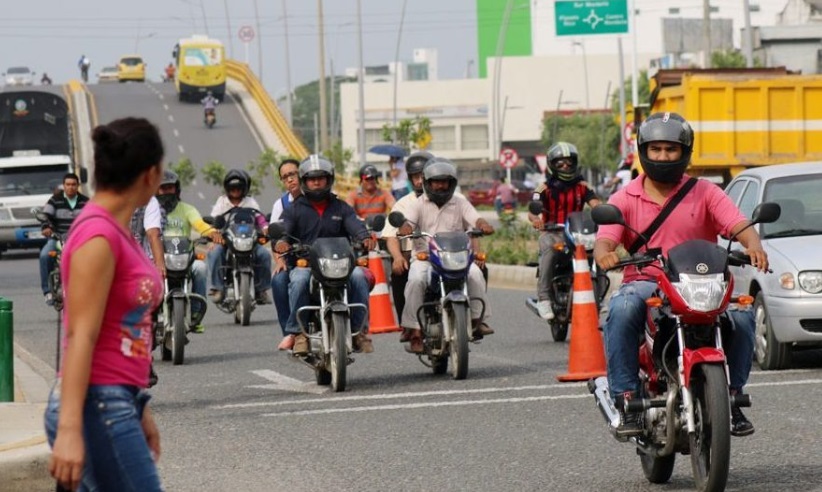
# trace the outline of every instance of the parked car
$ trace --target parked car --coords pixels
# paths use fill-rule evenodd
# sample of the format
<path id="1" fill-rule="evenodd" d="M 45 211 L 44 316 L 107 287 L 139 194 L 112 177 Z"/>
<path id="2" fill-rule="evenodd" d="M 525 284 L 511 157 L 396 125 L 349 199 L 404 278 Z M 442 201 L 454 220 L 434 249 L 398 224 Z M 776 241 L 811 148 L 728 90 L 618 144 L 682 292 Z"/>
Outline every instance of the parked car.
<path id="1" fill-rule="evenodd" d="M 497 188 L 500 184 L 499 181 L 479 181 L 468 188 L 466 196 L 471 204 L 475 206 L 482 205 L 493 205 L 497 192 Z M 523 181 L 516 180 L 512 180 L 512 185 L 518 190 L 516 195 L 518 204 L 525 205 L 529 203 L 532 199 L 534 188 L 525 184 Z"/>
<path id="2" fill-rule="evenodd" d="M 33 85 L 35 73 L 31 71 L 28 67 L 22 66 L 8 68 L 6 72 L 2 74 L 5 79 L 5 84 L 9 86 L 19 85 L 20 86 L 28 86 Z"/>
<path id="3" fill-rule="evenodd" d="M 118 66 L 118 78 L 119 82 L 134 81 L 145 82 L 146 65 L 141 56 L 137 55 L 128 55 L 120 58 Z"/>
<path id="4" fill-rule="evenodd" d="M 818 253 L 822 248 L 822 187 L 822 162 L 801 163 L 765 166 L 747 170 L 739 174 L 724 190 L 748 218 L 755 206 L 763 202 L 775 202 L 781 206 L 781 215 L 776 223 L 757 225 L 773 273 L 761 273 L 750 267 L 732 267 L 735 280 L 735 294 L 749 294 L 755 298 L 754 307 L 756 320 L 755 359 L 764 371 L 790 367 L 793 350 L 809 347 L 822 347 L 822 257 Z M 733 248 L 742 248 L 736 242 Z"/>
<path id="5" fill-rule="evenodd" d="M 119 68 L 116 66 L 108 66 L 102 68 L 100 72 L 97 73 L 98 83 L 113 82 L 117 82 L 119 79 Z"/>

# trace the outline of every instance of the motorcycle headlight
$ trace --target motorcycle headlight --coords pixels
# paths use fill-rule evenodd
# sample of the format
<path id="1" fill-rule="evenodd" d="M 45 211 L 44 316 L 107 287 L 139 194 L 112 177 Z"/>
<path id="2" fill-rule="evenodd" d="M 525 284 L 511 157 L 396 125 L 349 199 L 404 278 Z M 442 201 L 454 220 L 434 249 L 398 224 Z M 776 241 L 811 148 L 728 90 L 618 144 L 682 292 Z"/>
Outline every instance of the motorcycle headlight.
<path id="1" fill-rule="evenodd" d="M 235 250 L 243 252 L 249 251 L 253 248 L 255 241 L 254 237 L 232 237 L 232 243 Z"/>
<path id="2" fill-rule="evenodd" d="M 726 292 L 727 284 L 724 280 L 723 274 L 705 275 L 679 274 L 680 282 L 673 284 L 689 307 L 694 310 L 705 312 L 716 310 L 720 307 Z"/>
<path id="3" fill-rule="evenodd" d="M 176 271 L 183 271 L 187 268 L 188 264 L 189 254 L 171 254 L 167 253 L 164 254 L 165 264 L 167 270 Z"/>
<path id="4" fill-rule="evenodd" d="M 799 273 L 798 278 L 799 284 L 802 289 L 809 293 L 816 294 L 822 292 L 822 271 L 808 271 Z"/>
<path id="5" fill-rule="evenodd" d="M 468 266 L 468 251 L 460 251 L 454 252 L 442 251 L 439 253 L 441 264 L 445 270 L 465 270 Z"/>
<path id="6" fill-rule="evenodd" d="M 318 261 L 320 270 L 323 276 L 330 279 L 336 279 L 343 278 L 348 274 L 350 266 L 350 258 L 344 258 L 332 259 L 330 258 L 319 258 Z"/>
<path id="7" fill-rule="evenodd" d="M 577 232 L 572 233 L 575 246 L 576 245 L 582 245 L 587 250 L 593 250 L 596 238 L 595 234 L 589 234 Z"/>

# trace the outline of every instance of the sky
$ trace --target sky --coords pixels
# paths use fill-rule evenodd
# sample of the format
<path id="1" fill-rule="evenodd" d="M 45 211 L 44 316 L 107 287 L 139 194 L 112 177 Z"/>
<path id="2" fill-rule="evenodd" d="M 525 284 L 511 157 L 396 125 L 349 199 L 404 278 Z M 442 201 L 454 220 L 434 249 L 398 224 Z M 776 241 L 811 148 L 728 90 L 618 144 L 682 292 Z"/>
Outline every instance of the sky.
<path id="1" fill-rule="evenodd" d="M 172 49 L 178 38 L 207 33 L 223 41 L 228 55 L 245 62 L 245 49 L 237 34 L 241 26 L 251 26 L 261 42 L 263 83 L 273 97 L 282 97 L 287 88 L 283 1 L 287 12 L 292 88 L 319 78 L 319 65 L 317 0 L 63 0 L 3 0 L 4 14 L 0 19 L 0 70 L 19 65 L 29 66 L 36 74 L 37 81 L 44 70 L 58 84 L 79 76 L 77 62 L 83 53 L 91 59 L 90 82 L 102 66 L 114 65 L 121 55 L 140 53 L 148 64 L 148 77 L 157 81 L 171 58 Z M 462 78 L 469 62 L 477 56 L 475 0 L 407 0 L 400 42 L 399 61 L 411 61 L 413 48 L 438 48 L 440 78 Z M 363 58 L 365 65 L 385 64 L 394 61 L 404 0 L 362 0 Z M 323 0 L 327 76 L 333 59 L 334 72 L 341 75 L 347 67 L 356 67 L 358 63 L 357 36 L 357 0 Z M 249 62 L 253 70 L 260 74 L 257 38 L 248 45 Z M 260 26 L 256 26 L 255 3 Z M 232 34 L 229 44 L 229 24 Z"/>

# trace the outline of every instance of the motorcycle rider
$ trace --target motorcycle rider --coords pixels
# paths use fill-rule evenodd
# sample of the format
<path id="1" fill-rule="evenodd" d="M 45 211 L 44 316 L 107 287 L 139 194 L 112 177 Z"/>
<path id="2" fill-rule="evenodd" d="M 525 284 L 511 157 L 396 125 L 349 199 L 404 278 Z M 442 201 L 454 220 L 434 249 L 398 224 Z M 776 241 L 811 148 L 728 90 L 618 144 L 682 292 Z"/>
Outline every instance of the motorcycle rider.
<path id="1" fill-rule="evenodd" d="M 63 192 L 51 196 L 41 211 L 48 216 L 48 221 L 41 225 L 42 235 L 48 239 L 40 251 L 39 260 L 41 288 L 47 305 L 53 305 L 54 300 L 49 288 L 48 279 L 55 266 L 55 259 L 49 254 L 56 249 L 57 241 L 52 237 L 53 231 L 65 237 L 74 220 L 88 201 L 88 197 L 79 192 L 79 177 L 73 173 L 66 173 L 62 180 Z"/>
<path id="2" fill-rule="evenodd" d="M 302 193 L 281 216 L 286 235 L 275 244 L 275 252 L 285 254 L 290 250 L 289 235 L 304 245 L 311 245 L 318 237 L 346 237 L 353 242 L 361 243 L 367 251 L 375 247 L 375 240 L 371 238 L 365 226 L 350 206 L 331 192 L 335 177 L 333 163 L 314 153 L 305 159 L 298 168 L 300 186 Z M 295 267 L 295 259 L 291 255 L 287 260 L 289 268 L 290 283 L 289 288 L 290 311 L 285 332 L 295 335 L 292 351 L 296 355 L 308 354 L 308 339 L 301 331 L 296 316 L 297 308 L 309 305 L 310 268 Z M 372 342 L 367 335 L 367 320 L 363 309 L 351 309 L 351 330 L 360 332 L 354 337 L 354 350 L 366 353 L 373 352 Z M 361 303 L 367 306 L 369 301 L 369 287 L 363 268 L 355 267 L 349 279 L 348 286 L 348 300 L 352 303 Z"/>
<path id="3" fill-rule="evenodd" d="M 215 112 L 215 107 L 219 104 L 219 100 L 215 97 L 213 95 L 212 91 L 208 90 L 206 96 L 201 101 L 204 111 L 204 120 L 206 115 L 210 112 Z"/>
<path id="4" fill-rule="evenodd" d="M 52 80 L 48 75 L 48 74 L 44 72 L 41 77 L 40 81 L 41 85 L 52 85 Z"/>
<path id="5" fill-rule="evenodd" d="M 176 70 L 174 64 L 170 62 L 169 63 L 165 68 L 165 78 L 167 82 L 172 82 L 174 81 L 175 73 Z"/>
<path id="6" fill-rule="evenodd" d="M 408 272 L 412 246 L 410 238 L 400 241 L 397 237 L 397 228 L 393 227 L 390 223 L 386 223 L 381 235 L 386 242 L 386 247 L 392 258 L 392 268 L 391 277 L 393 300 L 396 311 L 401 316 L 405 303 L 405 288 L 408 278 Z M 431 153 L 424 151 L 418 151 L 410 155 L 405 162 L 405 166 L 408 177 L 413 189 L 413 193 L 408 194 L 397 200 L 391 210 L 400 212 L 405 215 L 410 204 L 423 194 L 423 170 L 426 163 L 434 157 Z M 404 342 L 408 341 L 409 331 L 404 331 L 399 341 Z"/>
<path id="7" fill-rule="evenodd" d="M 81 72 L 81 77 L 84 82 L 88 82 L 88 73 L 90 66 L 90 60 L 84 53 L 78 61 L 78 67 Z"/>
<path id="8" fill-rule="evenodd" d="M 178 175 L 173 171 L 165 170 L 157 194 L 157 199 L 165 213 L 165 223 L 162 233 L 164 238 L 177 237 L 190 238 L 192 228 L 203 236 L 207 236 L 214 242 L 222 243 L 222 237 L 219 231 L 205 223 L 200 214 L 194 206 L 181 201 L 181 184 Z M 192 288 L 193 292 L 205 297 L 206 293 L 207 267 L 204 261 L 195 259 L 191 267 Z M 202 312 L 205 307 L 199 302 L 192 302 L 191 306 L 194 313 Z M 201 324 L 191 328 L 194 333 L 202 333 L 205 327 Z"/>
<path id="9" fill-rule="evenodd" d="M 534 192 L 534 200 L 542 202 L 544 210 L 540 216 L 529 213 L 529 219 L 535 229 L 542 231 L 546 223 L 563 224 L 569 215 L 574 212 L 582 211 L 586 204 L 591 207 L 599 205 L 601 201 L 579 173 L 579 156 L 576 146 L 566 142 L 557 142 L 547 152 L 548 170 L 545 183 Z M 554 319 L 552 304 L 553 289 L 550 287 L 554 277 L 556 252 L 553 245 L 564 241 L 563 232 L 543 231 L 539 239 L 539 274 L 537 292 L 537 307 L 539 315 L 546 320 Z"/>
<path id="10" fill-rule="evenodd" d="M 251 179 L 246 171 L 238 169 L 231 169 L 226 175 L 223 181 L 225 194 L 220 196 L 213 207 L 210 216 L 215 217 L 221 215 L 236 207 L 260 209 L 259 205 L 255 199 L 248 195 Z M 262 244 L 256 244 L 253 251 L 256 304 L 267 304 L 271 302 L 267 293 L 270 287 L 271 271 L 271 254 Z M 225 250 L 221 241 L 215 241 L 215 246 L 209 252 L 207 258 L 208 265 L 211 276 L 211 288 L 209 294 L 215 303 L 221 302 L 224 297 L 223 269 Z M 267 224 L 265 218 L 261 213 L 255 217 L 256 224 L 262 235 L 267 235 Z"/>
<path id="11" fill-rule="evenodd" d="M 694 131 L 684 118 L 675 113 L 654 113 L 641 124 L 638 134 L 639 159 L 645 173 L 610 197 L 609 202 L 621 210 L 626 224 L 638 231 L 644 231 L 654 220 L 664 205 L 690 178 L 684 173 L 690 162 L 694 141 Z M 611 299 L 609 314 L 604 327 L 604 336 L 609 387 L 622 418 L 617 433 L 625 436 L 641 434 L 637 414 L 623 412 L 625 400 L 639 397 L 638 348 L 646 317 L 646 299 L 654 295 L 657 286 L 653 279 L 629 265 L 624 272 L 623 283 Z M 709 181 L 699 180 L 645 244 L 647 248 L 661 248 L 663 254 L 683 241 L 699 239 L 715 242 L 718 234 L 730 237 L 744 228 L 749 222 L 721 189 Z M 733 331 L 723 339 L 730 375 L 730 394 L 742 394 L 751 367 L 754 345 L 754 318 L 752 310 L 728 310 Z M 615 251 L 618 244 L 631 245 L 637 236 L 621 225 L 606 225 L 599 228 L 594 253 L 598 265 L 604 269 L 613 267 L 620 259 Z M 755 228 L 747 228 L 736 239 L 744 246 L 753 266 L 763 271 L 768 268 L 768 259 Z M 731 434 L 737 436 L 751 435 L 755 429 L 737 406 L 731 408 Z"/>
<path id="12" fill-rule="evenodd" d="M 289 274 L 285 257 L 274 251 L 275 263 L 271 284 L 278 321 L 283 335 L 283 339 L 278 346 L 278 350 L 291 350 L 294 344 L 295 334 L 286 332 L 287 321 L 290 315 L 290 308 L 288 295 L 289 287 Z M 294 201 L 302 194 L 300 186 L 298 167 L 300 163 L 297 159 L 287 158 L 280 163 L 278 170 L 280 179 L 286 189 L 282 197 L 274 202 L 270 219 L 270 224 L 281 220 L 283 212 L 292 206 Z M 272 242 L 272 252 L 275 247 Z"/>
<path id="13" fill-rule="evenodd" d="M 478 214 L 476 210 L 464 196 L 455 194 L 458 182 L 456 167 L 449 159 L 435 157 L 425 164 L 423 172 L 423 186 L 424 194 L 409 204 L 405 215 L 407 222 L 400 229 L 399 234 L 406 235 L 412 232 L 412 224 L 417 224 L 420 230 L 429 233 L 464 231 L 476 227 L 486 234 L 493 234 L 494 228 Z M 405 292 L 405 304 L 402 314 L 401 324 L 404 330 L 408 330 L 406 337 L 410 343 L 407 351 L 414 353 L 422 353 L 423 345 L 420 327 L 416 314 L 423 301 L 430 277 L 431 267 L 429 261 L 415 261 L 412 255 Z M 468 293 L 472 300 L 476 298 L 483 300 L 486 310 L 481 319 L 482 305 L 478 302 L 471 302 L 471 314 L 474 337 L 478 338 L 495 333 L 484 321 L 489 315 L 489 306 L 486 294 L 486 283 L 481 270 L 475 262 L 469 269 L 467 281 Z M 414 243 L 414 252 L 419 253 L 428 250 L 425 240 Z"/>
<path id="14" fill-rule="evenodd" d="M 359 169 L 360 185 L 357 189 L 351 191 L 345 201 L 352 207 L 360 218 L 365 219 L 371 216 L 387 213 L 388 210 L 392 209 L 395 203 L 395 198 L 389 193 L 379 187 L 379 179 L 380 173 L 374 165 L 366 164 Z"/>

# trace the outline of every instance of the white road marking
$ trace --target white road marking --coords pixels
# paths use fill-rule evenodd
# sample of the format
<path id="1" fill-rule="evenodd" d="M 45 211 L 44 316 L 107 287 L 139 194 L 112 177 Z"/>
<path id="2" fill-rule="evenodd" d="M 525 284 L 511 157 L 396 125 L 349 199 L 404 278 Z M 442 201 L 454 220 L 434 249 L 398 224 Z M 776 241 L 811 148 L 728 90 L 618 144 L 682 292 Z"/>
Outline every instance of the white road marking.
<path id="1" fill-rule="evenodd" d="M 270 389 L 285 391 L 318 394 L 325 393 L 329 387 L 322 387 L 318 386 L 314 383 L 306 383 L 301 381 L 284 375 L 271 370 L 256 370 L 251 372 L 256 375 L 261 377 L 271 382 L 273 384 L 247 386 L 251 388 Z"/>
<path id="2" fill-rule="evenodd" d="M 197 192 L 198 197 L 202 200 L 206 199 L 204 193 L 200 191 L 201 192 Z"/>
<path id="3" fill-rule="evenodd" d="M 181 154 L 185 154 L 185 151 L 183 146 L 182 145 L 178 145 L 178 149 Z"/>
<path id="4" fill-rule="evenodd" d="M 169 108 L 168 104 L 163 104 L 164 109 L 167 111 L 169 110 Z"/>
<path id="5" fill-rule="evenodd" d="M 818 384 L 822 383 L 822 379 L 808 379 L 806 380 L 782 381 L 751 383 L 747 384 L 745 388 L 757 387 L 778 386 L 802 385 L 807 384 Z"/>
<path id="6" fill-rule="evenodd" d="M 164 95 L 159 93 L 158 91 L 155 90 L 155 92 L 157 92 L 160 100 L 164 100 Z M 167 106 L 166 109 L 168 109 Z"/>
<path id="7" fill-rule="evenodd" d="M 175 128 L 174 130 L 173 128 L 173 133 L 175 137 L 179 138 L 179 131 Z"/>
<path id="8" fill-rule="evenodd" d="M 168 114 L 170 115 L 168 115 L 168 120 L 173 123 L 174 121 L 173 115 Z"/>

